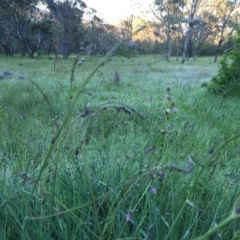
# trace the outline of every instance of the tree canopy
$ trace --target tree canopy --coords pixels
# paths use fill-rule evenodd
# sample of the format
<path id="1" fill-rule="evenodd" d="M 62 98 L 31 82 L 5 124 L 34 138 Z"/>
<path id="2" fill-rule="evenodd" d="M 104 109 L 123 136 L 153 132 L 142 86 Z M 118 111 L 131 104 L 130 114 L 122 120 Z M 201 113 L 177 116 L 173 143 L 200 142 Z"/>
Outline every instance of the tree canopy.
<path id="1" fill-rule="evenodd" d="M 81 0 L 64 0 L 60 1 L 52 0 L 2 0 L 0 3 L 0 54 L 11 55 L 18 54 L 32 56 L 43 54 L 60 54 L 66 59 L 71 53 L 98 54 L 104 54 L 117 42 L 123 39 L 130 43 L 133 40 L 137 42 L 135 49 L 139 54 L 160 54 L 164 56 L 165 60 L 169 61 L 174 54 L 178 58 L 182 56 L 182 63 L 191 56 L 196 59 L 199 54 L 203 54 L 214 55 L 214 61 L 217 61 L 218 55 L 231 46 L 232 42 L 232 35 L 239 26 L 239 0 L 230 1 L 226 0 L 155 0 L 153 6 L 152 11 L 155 17 L 155 22 L 148 25 L 150 29 L 144 31 L 133 38 L 132 34 L 139 20 L 136 16 L 132 15 L 123 20 L 117 25 L 106 23 L 98 16 L 97 10 L 89 8 L 85 2 Z M 129 57 L 131 52 L 126 44 L 118 54 L 123 54 Z M 38 7 L 41 2 L 46 8 Z"/>

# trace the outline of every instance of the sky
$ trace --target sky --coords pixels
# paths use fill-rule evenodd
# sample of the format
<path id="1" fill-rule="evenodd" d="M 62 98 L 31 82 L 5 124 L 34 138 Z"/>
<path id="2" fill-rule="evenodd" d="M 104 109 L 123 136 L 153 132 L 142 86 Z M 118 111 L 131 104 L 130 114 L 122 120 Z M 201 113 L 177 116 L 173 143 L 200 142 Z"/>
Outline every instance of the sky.
<path id="1" fill-rule="evenodd" d="M 98 16 L 103 19 L 106 23 L 110 23 L 112 24 L 116 23 L 120 20 L 125 19 L 129 16 L 133 14 L 134 16 L 138 16 L 141 15 L 142 11 L 150 10 L 149 9 L 149 5 L 153 3 L 153 0 L 85 0 L 86 5 L 97 10 L 97 16 Z"/>

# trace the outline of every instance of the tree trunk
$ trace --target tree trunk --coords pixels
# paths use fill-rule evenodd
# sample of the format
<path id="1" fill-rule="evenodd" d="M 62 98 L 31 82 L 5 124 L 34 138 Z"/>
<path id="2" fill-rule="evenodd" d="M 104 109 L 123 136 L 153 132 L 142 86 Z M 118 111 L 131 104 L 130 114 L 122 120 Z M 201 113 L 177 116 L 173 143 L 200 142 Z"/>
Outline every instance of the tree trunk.
<path id="1" fill-rule="evenodd" d="M 58 58 L 58 54 L 56 50 L 55 54 L 54 67 L 54 72 L 56 70 L 56 66 Z"/>
<path id="2" fill-rule="evenodd" d="M 176 61 L 179 61 L 180 45 L 180 38 L 178 35 L 177 42 L 177 49 L 176 58 L 177 56 Z"/>
<path id="3" fill-rule="evenodd" d="M 198 56 L 198 54 L 196 50 L 194 53 L 194 60 L 195 62 Z"/>
<path id="4" fill-rule="evenodd" d="M 22 56 L 26 56 L 27 52 L 27 48 L 26 44 L 22 43 Z"/>
<path id="5" fill-rule="evenodd" d="M 13 48 L 11 43 L 9 44 L 7 44 L 1 43 L 1 45 L 4 50 L 6 56 L 13 56 Z"/>
<path id="6" fill-rule="evenodd" d="M 194 24 L 194 16 L 197 10 L 199 2 L 199 0 L 193 0 L 192 2 L 191 9 L 188 20 L 188 28 L 186 37 L 184 45 L 183 54 L 181 63 L 184 64 L 184 63 L 186 59 L 186 55 L 188 47 L 189 42 L 192 36 L 192 34 L 193 28 L 196 23 L 196 21 Z"/>
<path id="7" fill-rule="evenodd" d="M 66 29 L 65 29 L 62 41 L 62 49 L 63 59 L 67 59 L 69 55 L 69 47 L 70 41 L 68 33 Z"/>
<path id="8" fill-rule="evenodd" d="M 189 41 L 190 40 L 193 28 L 192 24 L 189 24 L 189 25 L 186 38 L 184 45 L 183 54 L 181 62 L 183 64 L 185 63 L 187 50 Z"/>
<path id="9" fill-rule="evenodd" d="M 214 63 L 216 63 L 218 59 L 219 49 L 220 51 L 220 46 L 222 42 L 222 41 L 221 39 L 218 43 L 216 50 L 215 49 Z"/>
<path id="10" fill-rule="evenodd" d="M 171 51 L 172 53 L 171 39 L 170 30 L 168 30 L 167 38 L 166 47 L 166 61 L 170 61 Z"/>

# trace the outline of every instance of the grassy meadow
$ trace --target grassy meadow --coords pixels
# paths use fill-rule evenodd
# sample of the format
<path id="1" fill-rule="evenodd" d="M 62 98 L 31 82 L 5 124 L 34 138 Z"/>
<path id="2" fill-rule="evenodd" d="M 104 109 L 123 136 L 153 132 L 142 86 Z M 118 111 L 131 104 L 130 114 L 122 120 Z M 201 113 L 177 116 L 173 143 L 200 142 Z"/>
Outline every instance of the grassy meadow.
<path id="1" fill-rule="evenodd" d="M 41 239 L 120 239 L 182 239 L 240 239 L 239 185 L 240 177 L 240 143 L 239 136 L 240 116 L 239 99 L 235 96 L 226 97 L 209 94 L 201 85 L 217 73 L 217 64 L 213 64 L 213 58 L 200 58 L 195 62 L 190 58 L 183 66 L 173 58 L 169 63 L 152 56 L 135 57 L 128 59 L 116 56 L 107 59 L 96 69 L 102 58 L 85 56 L 85 60 L 79 67 L 73 56 L 66 60 L 58 59 L 56 66 L 53 58 L 43 57 L 31 59 L 26 57 L 1 57 L 0 63 L 0 239 L 20 239 L 24 240 Z"/>

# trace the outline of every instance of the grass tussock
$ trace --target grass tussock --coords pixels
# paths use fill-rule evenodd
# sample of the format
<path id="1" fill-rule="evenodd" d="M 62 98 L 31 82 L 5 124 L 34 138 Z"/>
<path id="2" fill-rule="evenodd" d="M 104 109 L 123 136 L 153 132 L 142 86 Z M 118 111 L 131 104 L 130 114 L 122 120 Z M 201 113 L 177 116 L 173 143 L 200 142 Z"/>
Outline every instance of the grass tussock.
<path id="1" fill-rule="evenodd" d="M 184 67 L 174 62 L 156 62 L 152 56 L 127 59 L 116 57 L 107 60 L 91 75 L 92 69 L 99 64 L 100 58 L 86 58 L 80 63 L 73 58 L 66 61 L 58 60 L 56 67 L 53 60 L 43 58 L 30 60 L 25 58 L 11 58 L 1 59 L 0 69 L 3 78 L 0 82 L 0 222 L 0 239 L 200 239 L 236 239 L 240 238 L 239 225 L 239 174 L 240 146 L 239 137 L 240 113 L 238 100 L 235 96 L 227 98 L 210 95 L 200 88 L 200 84 L 216 72 L 216 65 L 210 63 L 210 58 L 201 58 L 198 62 L 188 61 Z M 3 74 L 7 69 L 11 74 Z M 90 81 L 85 84 L 90 74 Z"/>

